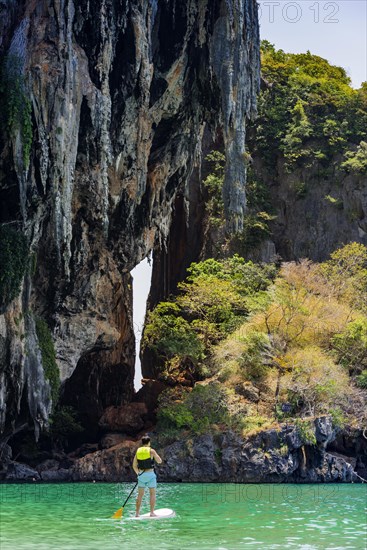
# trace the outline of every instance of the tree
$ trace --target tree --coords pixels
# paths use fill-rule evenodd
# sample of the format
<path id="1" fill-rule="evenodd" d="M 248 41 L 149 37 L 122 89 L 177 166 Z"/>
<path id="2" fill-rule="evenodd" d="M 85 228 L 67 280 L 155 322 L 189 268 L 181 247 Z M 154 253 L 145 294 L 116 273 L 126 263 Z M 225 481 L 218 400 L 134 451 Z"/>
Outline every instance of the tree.
<path id="1" fill-rule="evenodd" d="M 361 373 L 361 371 L 367 368 L 367 318 L 361 318 L 347 324 L 345 330 L 341 333 L 334 335 L 331 341 L 331 347 L 339 363 L 344 366 L 348 370 L 350 374 Z"/>
<path id="2" fill-rule="evenodd" d="M 287 167 L 290 168 L 296 162 L 310 155 L 310 149 L 304 147 L 305 142 L 312 134 L 312 127 L 305 112 L 304 102 L 299 98 L 291 111 L 292 121 L 288 124 L 285 136 L 282 140 L 282 146 L 281 148 L 287 161 Z"/>
<path id="3" fill-rule="evenodd" d="M 348 172 L 351 172 L 365 174 L 367 171 L 367 142 L 362 140 L 358 146 L 357 145 L 356 151 L 346 151 L 345 155 L 346 160 L 340 166 Z"/>
<path id="4" fill-rule="evenodd" d="M 316 265 L 306 259 L 297 264 L 293 262 L 283 264 L 280 275 L 275 281 L 274 285 L 271 289 L 273 299 L 268 308 L 263 314 L 267 333 L 275 333 L 285 342 L 287 346 L 296 344 L 301 346 L 316 343 L 327 346 L 331 337 L 335 334 L 343 330 L 347 323 L 354 314 L 350 307 L 336 296 L 333 282 L 326 279 L 320 274 L 322 266 Z"/>
<path id="5" fill-rule="evenodd" d="M 172 389 L 167 390 L 160 395 L 159 404 L 160 404 L 158 416 L 159 424 L 163 430 L 176 429 L 190 429 L 191 433 L 198 434 L 210 431 L 215 424 L 222 423 L 227 423 L 229 420 L 228 403 L 228 391 L 218 383 L 214 382 L 206 385 L 196 385 L 191 391 Z"/>
<path id="6" fill-rule="evenodd" d="M 142 344 L 143 349 L 149 349 L 153 354 L 158 370 L 171 376 L 178 376 L 187 372 L 194 378 L 201 376 L 200 364 L 211 352 L 213 346 L 242 323 L 245 317 L 263 304 L 266 289 L 275 275 L 276 269 L 270 265 L 259 266 L 245 260 L 237 255 L 220 261 L 212 259 L 192 264 L 188 270 L 188 278 L 178 285 L 179 293 L 171 302 L 161 302 L 148 316 Z"/>
<path id="7" fill-rule="evenodd" d="M 360 152 L 357 159 L 353 159 L 356 147 L 365 139 L 365 130 L 367 123 L 367 98 L 365 82 L 359 90 L 352 89 L 350 79 L 343 68 L 332 65 L 326 60 L 309 52 L 302 54 L 290 54 L 276 48 L 266 40 L 261 42 L 261 67 L 263 79 L 267 83 L 258 98 L 258 118 L 250 127 L 248 146 L 254 157 L 260 157 L 272 171 L 283 152 L 287 168 L 321 166 L 326 172 L 334 163 L 340 165 L 340 153 L 349 152 L 344 169 L 350 170 L 365 165 Z"/>
<path id="8" fill-rule="evenodd" d="M 199 361 L 202 357 L 203 351 L 203 347 L 194 328 L 191 325 L 181 314 L 181 308 L 176 304 L 172 302 L 160 302 L 153 311 L 149 312 L 142 340 L 142 350 L 148 348 L 152 351 L 156 361 L 156 368 L 167 374 L 175 373 L 188 370 L 192 374 L 197 366 Z"/>
<path id="9" fill-rule="evenodd" d="M 357 309 L 367 313 L 367 247 L 359 243 L 354 242 L 348 244 L 332 253 L 329 260 L 320 265 L 320 272 L 333 288 L 336 295 Z"/>
<path id="10" fill-rule="evenodd" d="M 293 405 L 295 410 L 312 416 L 318 414 L 327 413 L 332 407 L 345 405 L 349 394 L 349 384 L 348 377 L 344 370 L 338 365 L 323 351 L 319 347 L 310 346 L 303 349 L 292 349 L 284 356 L 284 363 L 287 374 L 283 377 L 282 392 Z"/>

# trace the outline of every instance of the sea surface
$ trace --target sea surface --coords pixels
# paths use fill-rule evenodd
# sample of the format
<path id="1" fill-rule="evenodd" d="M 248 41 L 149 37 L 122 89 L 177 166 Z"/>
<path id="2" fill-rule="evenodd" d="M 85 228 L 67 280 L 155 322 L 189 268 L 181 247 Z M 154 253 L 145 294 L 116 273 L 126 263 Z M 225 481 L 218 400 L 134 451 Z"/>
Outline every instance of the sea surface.
<path id="1" fill-rule="evenodd" d="M 244 548 L 279 549 L 365 549 L 367 540 L 366 523 L 367 485 L 355 484 L 297 485 L 291 484 L 258 485 L 238 484 L 159 484 L 157 491 L 157 508 L 173 508 L 177 514 L 176 518 L 161 520 L 131 521 L 135 506 L 135 493 L 126 505 L 122 521 L 111 519 L 112 514 L 121 506 L 134 484 L 75 483 L 71 484 L 0 484 L 0 550 L 140 550 L 145 549 L 196 550 L 236 550 Z M 143 500 L 142 513 L 149 511 L 147 494 Z"/>

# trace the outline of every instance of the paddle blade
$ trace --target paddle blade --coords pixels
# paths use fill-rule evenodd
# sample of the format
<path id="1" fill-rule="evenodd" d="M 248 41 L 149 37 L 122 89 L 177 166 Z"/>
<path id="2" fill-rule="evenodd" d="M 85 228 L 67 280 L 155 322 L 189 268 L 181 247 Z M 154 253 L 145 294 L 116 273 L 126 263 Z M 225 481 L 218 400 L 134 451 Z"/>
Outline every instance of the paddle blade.
<path id="1" fill-rule="evenodd" d="M 112 517 L 112 519 L 121 519 L 123 514 L 123 508 L 121 508 L 117 510 Z"/>

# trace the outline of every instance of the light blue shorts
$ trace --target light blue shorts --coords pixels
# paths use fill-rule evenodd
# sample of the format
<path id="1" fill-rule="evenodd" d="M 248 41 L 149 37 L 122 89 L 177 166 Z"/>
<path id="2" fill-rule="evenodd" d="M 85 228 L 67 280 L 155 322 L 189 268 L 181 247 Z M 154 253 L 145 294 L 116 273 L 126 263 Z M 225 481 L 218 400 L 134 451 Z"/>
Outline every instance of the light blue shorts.
<path id="1" fill-rule="evenodd" d="M 154 471 L 150 471 L 152 472 L 144 472 L 138 476 L 138 488 L 156 488 L 157 484 L 157 480 L 156 475 Z"/>

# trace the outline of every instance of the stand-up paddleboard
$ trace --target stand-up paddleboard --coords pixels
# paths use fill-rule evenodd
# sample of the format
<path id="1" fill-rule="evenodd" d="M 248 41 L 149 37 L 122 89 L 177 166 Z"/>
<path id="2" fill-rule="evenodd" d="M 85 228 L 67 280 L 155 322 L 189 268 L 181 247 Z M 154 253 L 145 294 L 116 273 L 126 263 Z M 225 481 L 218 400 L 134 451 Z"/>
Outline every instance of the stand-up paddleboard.
<path id="1" fill-rule="evenodd" d="M 143 514 L 137 517 L 135 516 L 129 518 L 129 519 L 134 520 L 154 520 L 172 518 L 176 516 L 175 512 L 171 509 L 164 508 L 162 509 L 155 510 L 155 512 L 156 516 L 150 516 L 150 513 Z"/>

